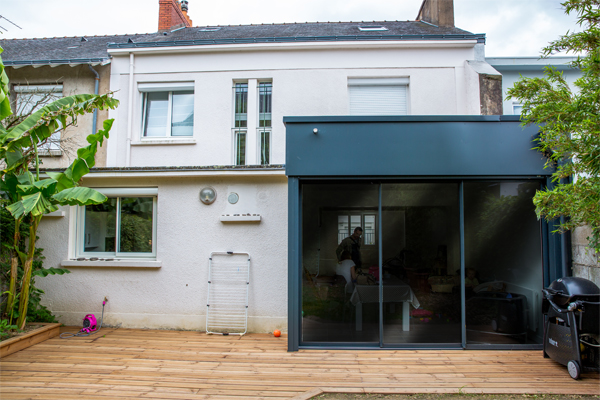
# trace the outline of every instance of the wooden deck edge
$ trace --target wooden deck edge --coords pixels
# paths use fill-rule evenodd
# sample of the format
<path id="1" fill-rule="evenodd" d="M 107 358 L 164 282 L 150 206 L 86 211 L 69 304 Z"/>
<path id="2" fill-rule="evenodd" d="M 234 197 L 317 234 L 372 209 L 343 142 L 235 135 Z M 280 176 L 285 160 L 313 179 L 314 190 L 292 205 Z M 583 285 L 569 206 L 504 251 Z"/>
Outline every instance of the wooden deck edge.
<path id="1" fill-rule="evenodd" d="M 0 358 L 2 358 L 33 345 L 59 335 L 61 323 L 39 323 L 43 326 L 21 336 L 17 336 L 0 342 Z"/>
<path id="2" fill-rule="evenodd" d="M 305 392 L 297 395 L 290 399 L 291 400 L 308 400 L 315 396 L 325 393 L 326 392 L 319 388 L 315 388 Z"/>

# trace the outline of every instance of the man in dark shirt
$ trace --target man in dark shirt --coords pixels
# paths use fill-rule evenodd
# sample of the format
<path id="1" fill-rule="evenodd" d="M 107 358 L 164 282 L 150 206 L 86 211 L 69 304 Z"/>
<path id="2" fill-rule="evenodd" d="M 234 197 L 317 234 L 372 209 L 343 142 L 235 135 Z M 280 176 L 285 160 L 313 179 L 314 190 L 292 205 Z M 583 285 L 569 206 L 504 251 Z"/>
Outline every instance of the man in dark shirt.
<path id="1" fill-rule="evenodd" d="M 361 268 L 362 263 L 360 249 L 360 240 L 363 230 L 361 227 L 356 227 L 352 235 L 344 239 L 339 245 L 336 251 L 338 262 L 342 262 L 341 255 L 344 251 L 348 251 L 351 255 L 351 257 L 357 269 Z"/>

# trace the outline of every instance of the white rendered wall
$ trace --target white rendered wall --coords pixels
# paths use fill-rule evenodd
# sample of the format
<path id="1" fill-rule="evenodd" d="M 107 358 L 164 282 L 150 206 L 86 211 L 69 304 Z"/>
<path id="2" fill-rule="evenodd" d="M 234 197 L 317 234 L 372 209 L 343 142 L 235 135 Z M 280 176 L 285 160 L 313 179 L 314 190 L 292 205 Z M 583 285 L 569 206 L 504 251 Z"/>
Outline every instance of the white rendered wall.
<path id="1" fill-rule="evenodd" d="M 479 109 L 479 88 L 470 86 L 464 61 L 473 58 L 473 48 L 436 48 L 362 49 L 280 51 L 177 53 L 164 55 L 136 54 L 134 58 L 134 81 L 131 159 L 131 166 L 178 166 L 231 165 L 233 161 L 233 140 L 232 136 L 233 106 L 232 83 L 236 80 L 273 80 L 273 123 L 271 164 L 283 164 L 285 160 L 285 127 L 282 122 L 283 116 L 322 115 L 345 115 L 349 114 L 348 78 L 365 77 L 409 77 L 408 106 L 410 115 L 448 115 L 477 114 Z M 142 97 L 137 88 L 138 83 L 169 82 L 175 81 L 195 82 L 194 140 L 185 144 L 146 144 L 141 141 Z M 129 102 L 129 56 L 115 54 L 112 66 L 111 86 L 121 101 L 120 108 L 110 113 L 116 120 L 109 143 L 108 166 L 126 166 Z M 248 144 L 248 152 L 258 152 L 256 141 Z"/>
<path id="2" fill-rule="evenodd" d="M 159 328 L 204 330 L 205 324 L 209 254 L 215 251 L 234 251 L 249 252 L 252 259 L 249 292 L 249 332 L 269 332 L 275 329 L 285 330 L 287 326 L 287 185 L 285 175 L 266 177 L 252 177 L 226 176 L 218 177 L 123 179 L 87 179 L 85 184 L 94 187 L 158 187 L 158 211 L 157 258 L 163 265 L 159 268 L 119 268 L 119 261 L 114 261 L 114 267 L 95 267 L 91 260 L 86 266 L 70 267 L 71 274 L 36 279 L 36 284 L 46 292 L 43 301 L 62 322 L 68 325 L 79 325 L 86 314 L 93 313 L 99 318 L 104 295 L 109 299 L 105 311 L 105 324 L 133 328 Z M 69 209 L 63 218 L 44 218 L 40 227 L 39 246 L 44 249 L 44 267 L 60 267 L 62 261 L 69 259 Z M 262 217 L 261 223 L 224 223 L 219 220 L 220 215 L 228 213 L 259 213 Z M 206 186 L 213 186 L 217 192 L 217 200 L 211 205 L 204 205 L 199 200 L 199 190 Z M 239 193 L 239 202 L 233 206 L 227 202 L 227 195 L 231 192 Z"/>

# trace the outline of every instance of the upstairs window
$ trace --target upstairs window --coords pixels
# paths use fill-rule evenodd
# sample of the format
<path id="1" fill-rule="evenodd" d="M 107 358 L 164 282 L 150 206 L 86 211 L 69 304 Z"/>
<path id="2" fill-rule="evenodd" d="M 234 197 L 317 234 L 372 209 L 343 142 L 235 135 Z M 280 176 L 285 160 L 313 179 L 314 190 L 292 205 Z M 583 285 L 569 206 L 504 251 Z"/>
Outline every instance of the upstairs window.
<path id="1" fill-rule="evenodd" d="M 194 98 L 193 83 L 175 83 L 173 84 L 140 84 L 139 89 L 143 96 L 143 137 L 170 137 L 193 136 L 194 114 Z"/>
<path id="2" fill-rule="evenodd" d="M 22 85 L 14 86 L 14 90 L 16 94 L 15 115 L 24 116 L 28 115 L 53 102 L 63 97 L 63 85 Z M 39 145 L 40 155 L 61 155 L 61 130 L 57 130 L 47 139 L 45 143 Z"/>
<path id="3" fill-rule="evenodd" d="M 234 92 L 234 133 L 235 155 L 235 165 L 246 165 L 246 144 L 248 116 L 248 83 L 235 83 L 233 88 Z"/>
<path id="4" fill-rule="evenodd" d="M 404 115 L 408 114 L 407 99 L 408 86 L 409 82 L 408 78 L 353 78 L 348 80 L 349 94 L 349 109 L 351 115 Z"/>
<path id="5" fill-rule="evenodd" d="M 260 151 L 260 165 L 266 165 L 270 163 L 270 158 L 272 115 L 272 82 L 259 82 L 259 129 Z"/>

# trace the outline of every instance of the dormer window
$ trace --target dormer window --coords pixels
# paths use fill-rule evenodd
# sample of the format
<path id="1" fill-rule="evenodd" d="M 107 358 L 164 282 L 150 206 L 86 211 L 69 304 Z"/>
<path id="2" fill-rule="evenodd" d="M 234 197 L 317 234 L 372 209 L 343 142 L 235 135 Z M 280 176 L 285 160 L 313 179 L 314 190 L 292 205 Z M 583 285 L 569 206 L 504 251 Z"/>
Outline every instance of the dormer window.
<path id="1" fill-rule="evenodd" d="M 368 25 L 364 26 L 360 26 L 357 28 L 361 31 L 385 31 L 389 30 L 385 27 L 380 25 Z"/>

